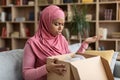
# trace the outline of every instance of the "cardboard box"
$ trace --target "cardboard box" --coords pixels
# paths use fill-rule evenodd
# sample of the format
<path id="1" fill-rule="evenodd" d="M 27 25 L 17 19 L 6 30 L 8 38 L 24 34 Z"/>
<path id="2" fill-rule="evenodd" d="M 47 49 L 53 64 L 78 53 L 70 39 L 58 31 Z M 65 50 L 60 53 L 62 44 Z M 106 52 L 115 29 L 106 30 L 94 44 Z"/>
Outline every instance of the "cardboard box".
<path id="1" fill-rule="evenodd" d="M 76 60 L 71 62 L 67 62 L 64 60 L 70 57 L 74 57 L 76 55 L 73 53 L 70 54 L 61 55 L 50 57 L 47 59 L 47 64 L 49 64 L 49 62 L 55 58 L 59 59 L 60 60 L 56 62 L 58 63 L 62 63 L 65 64 L 67 70 L 68 71 L 64 73 L 64 76 L 57 75 L 56 73 L 48 73 L 47 78 L 47 80 L 114 80 L 110 67 L 107 61 L 103 58 L 99 56 L 95 56 L 86 54 L 80 54 L 86 58 L 87 59 L 80 60 Z"/>

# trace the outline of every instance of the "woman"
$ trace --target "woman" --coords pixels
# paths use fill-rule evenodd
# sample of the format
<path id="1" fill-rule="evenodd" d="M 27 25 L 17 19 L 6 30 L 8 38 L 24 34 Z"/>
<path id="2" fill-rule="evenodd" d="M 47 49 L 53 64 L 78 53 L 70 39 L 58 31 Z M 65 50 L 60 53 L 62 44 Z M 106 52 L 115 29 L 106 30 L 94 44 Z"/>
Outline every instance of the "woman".
<path id="1" fill-rule="evenodd" d="M 54 5 L 50 5 L 44 9 L 40 15 L 39 27 L 37 32 L 36 32 L 34 36 L 27 41 L 25 46 L 24 48 L 23 65 L 23 76 L 25 80 L 47 80 L 47 76 L 46 76 L 48 72 L 55 72 L 57 74 L 62 75 L 63 72 L 66 71 L 65 66 L 64 64 L 55 64 L 55 61 L 51 62 L 51 65 L 46 65 L 46 61 L 47 57 L 55 55 L 59 55 L 66 54 L 70 53 L 70 50 L 68 48 L 68 43 L 65 38 L 61 33 L 64 27 L 65 20 L 65 16 L 63 11 L 59 7 Z M 87 49 L 89 43 L 95 42 L 96 41 L 100 39 L 100 37 L 99 36 L 95 36 L 93 37 L 87 38 L 82 44 L 78 52 L 83 53 L 84 53 L 85 49 Z"/>

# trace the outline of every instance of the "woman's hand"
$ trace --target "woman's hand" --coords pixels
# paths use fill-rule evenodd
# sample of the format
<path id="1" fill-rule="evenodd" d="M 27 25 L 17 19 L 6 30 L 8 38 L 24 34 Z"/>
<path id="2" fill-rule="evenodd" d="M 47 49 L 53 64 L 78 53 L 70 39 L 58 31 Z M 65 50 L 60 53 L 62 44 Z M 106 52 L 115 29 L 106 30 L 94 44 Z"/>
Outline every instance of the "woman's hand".
<path id="1" fill-rule="evenodd" d="M 89 43 L 93 43 L 101 39 L 102 37 L 100 34 L 99 36 L 95 36 L 91 37 L 85 39 L 84 42 L 85 42 L 89 44 Z"/>
<path id="2" fill-rule="evenodd" d="M 63 75 L 64 73 L 65 71 L 66 73 L 66 69 L 64 64 L 58 64 L 56 63 L 57 59 L 53 59 L 53 61 L 52 61 L 48 64 L 46 66 L 48 72 L 53 72 L 59 75 Z"/>

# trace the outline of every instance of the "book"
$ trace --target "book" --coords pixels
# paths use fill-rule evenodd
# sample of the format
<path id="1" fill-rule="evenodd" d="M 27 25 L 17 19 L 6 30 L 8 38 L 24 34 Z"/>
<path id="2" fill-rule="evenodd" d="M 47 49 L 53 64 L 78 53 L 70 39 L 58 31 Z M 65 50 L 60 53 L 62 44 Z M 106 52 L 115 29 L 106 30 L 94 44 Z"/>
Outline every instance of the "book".
<path id="1" fill-rule="evenodd" d="M 38 0 L 38 4 L 48 4 L 48 1 L 46 0 Z"/>
<path id="2" fill-rule="evenodd" d="M 7 37 L 7 32 L 6 27 L 3 27 L 2 29 L 2 33 L 1 37 Z"/>
<path id="3" fill-rule="evenodd" d="M 22 26 L 20 32 L 21 30 L 20 37 L 26 37 L 25 28 L 26 27 Z"/>
<path id="4" fill-rule="evenodd" d="M 28 27 L 25 27 L 25 31 L 26 37 L 30 37 L 30 31 Z"/>
<path id="5" fill-rule="evenodd" d="M 28 4 L 28 0 L 23 0 L 23 5 L 27 5 Z"/>
<path id="6" fill-rule="evenodd" d="M 6 5 L 6 0 L 2 0 L 1 3 L 2 1 L 2 5 Z"/>
<path id="7" fill-rule="evenodd" d="M 17 31 L 13 32 L 11 34 L 12 39 L 13 38 L 19 38 L 19 32 Z"/>

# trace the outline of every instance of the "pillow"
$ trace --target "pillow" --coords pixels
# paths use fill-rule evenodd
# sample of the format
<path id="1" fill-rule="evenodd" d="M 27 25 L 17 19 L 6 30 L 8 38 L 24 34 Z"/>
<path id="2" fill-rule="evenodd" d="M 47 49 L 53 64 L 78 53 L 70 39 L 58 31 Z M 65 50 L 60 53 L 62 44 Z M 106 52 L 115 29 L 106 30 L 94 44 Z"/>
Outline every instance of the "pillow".
<path id="1" fill-rule="evenodd" d="M 76 51 L 80 48 L 81 44 L 79 43 L 73 43 L 75 44 L 70 44 L 69 47 L 70 51 L 74 53 L 74 52 L 78 52 Z"/>
<path id="2" fill-rule="evenodd" d="M 92 50 L 88 50 L 84 52 L 87 54 L 94 55 L 98 55 L 104 58 L 108 61 L 109 65 L 111 64 L 112 59 L 114 52 L 114 50 L 106 50 L 102 51 Z"/>
<path id="3" fill-rule="evenodd" d="M 112 71 L 112 73 L 113 73 L 116 62 L 118 54 L 120 53 L 118 52 L 114 52 L 114 54 L 112 58 L 111 65 L 110 63 L 110 67 Z"/>

